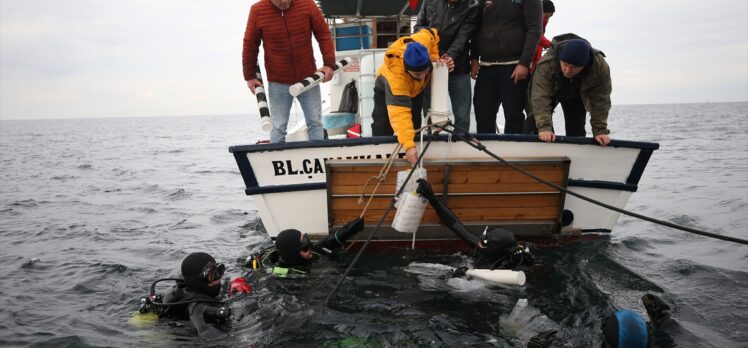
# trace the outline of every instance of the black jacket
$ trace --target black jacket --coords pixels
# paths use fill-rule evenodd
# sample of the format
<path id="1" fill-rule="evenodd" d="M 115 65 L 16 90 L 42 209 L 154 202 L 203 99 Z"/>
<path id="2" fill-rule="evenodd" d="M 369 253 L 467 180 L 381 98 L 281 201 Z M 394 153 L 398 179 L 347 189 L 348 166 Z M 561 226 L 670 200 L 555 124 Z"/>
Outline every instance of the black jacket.
<path id="1" fill-rule="evenodd" d="M 529 67 L 543 31 L 542 18 L 542 5 L 540 0 L 483 0 L 480 29 L 476 33 L 473 43 L 473 58 L 479 58 L 483 61 L 506 62 L 518 60 L 520 64 Z"/>
<path id="2" fill-rule="evenodd" d="M 453 58 L 455 67 L 451 74 L 465 74 L 470 72 L 470 41 L 478 27 L 480 11 L 480 0 L 460 0 L 454 5 L 450 5 L 447 0 L 425 0 L 420 11 L 414 29 L 414 33 L 425 27 L 436 28 L 440 38 L 439 51 L 440 56 L 446 54 Z"/>

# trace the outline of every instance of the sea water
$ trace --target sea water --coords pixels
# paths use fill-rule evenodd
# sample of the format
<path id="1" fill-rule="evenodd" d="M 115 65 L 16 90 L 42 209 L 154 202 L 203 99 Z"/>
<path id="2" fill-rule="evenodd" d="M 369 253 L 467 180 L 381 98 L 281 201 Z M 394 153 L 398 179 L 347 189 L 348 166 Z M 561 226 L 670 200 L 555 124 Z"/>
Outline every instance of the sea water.
<path id="1" fill-rule="evenodd" d="M 525 287 L 496 287 L 451 280 L 444 275 L 407 271 L 411 263 L 430 263 L 457 267 L 470 262 L 464 255 L 436 255 L 430 252 L 401 250 L 365 254 L 328 305 L 320 304 L 340 276 L 345 262 L 292 285 L 255 281 L 247 312 L 233 322 L 227 338 L 207 343 L 194 336 L 187 326 L 167 321 L 135 323 L 131 319 L 152 280 L 178 275 L 181 261 L 189 252 L 206 251 L 228 266 L 228 275 L 239 274 L 240 259 L 270 245 L 251 199 L 243 194 L 244 185 L 228 147 L 260 140 L 259 116 L 228 116 L 0 121 L 0 346 L 217 346 L 444 346 L 523 346 L 522 327 L 502 328 L 502 318 L 508 318 L 520 299 L 525 299 L 533 317 L 540 316 L 558 330 L 557 346 L 575 347 L 600 346 L 600 320 L 619 308 L 630 308 L 646 316 L 639 297 L 649 291 L 672 303 L 675 318 L 685 329 L 717 348 L 748 346 L 748 247 L 685 233 L 622 215 L 610 238 L 589 243 L 533 249 L 539 263 L 528 269 Z M 699 104 L 614 106 L 609 117 L 612 138 L 660 143 L 627 207 L 636 212 L 695 228 L 748 239 L 748 102 Z M 515 316 L 516 323 L 532 320 Z M 556 114 L 557 128 L 564 129 Z"/>

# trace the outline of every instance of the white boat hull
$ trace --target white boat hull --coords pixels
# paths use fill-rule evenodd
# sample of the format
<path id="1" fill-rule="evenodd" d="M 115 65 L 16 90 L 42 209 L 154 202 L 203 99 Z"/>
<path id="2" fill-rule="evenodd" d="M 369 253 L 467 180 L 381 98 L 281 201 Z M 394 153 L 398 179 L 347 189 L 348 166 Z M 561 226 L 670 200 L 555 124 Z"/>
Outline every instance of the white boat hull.
<path id="1" fill-rule="evenodd" d="M 312 235 L 326 235 L 329 231 L 327 180 L 325 170 L 325 161 L 329 159 L 387 159 L 397 145 L 394 137 L 365 138 L 277 144 L 237 146 L 229 148 L 234 154 L 246 185 L 246 193 L 252 197 L 269 236 L 273 238 L 284 229 L 296 228 Z M 569 158 L 568 189 L 616 207 L 624 208 L 631 194 L 637 190 L 637 185 L 652 152 L 658 148 L 658 144 L 622 141 L 613 141 L 608 147 L 600 147 L 590 138 L 558 137 L 556 143 L 549 144 L 538 141 L 535 136 L 513 135 L 487 135 L 478 137 L 488 150 L 502 157 L 540 157 L 565 156 Z M 568 195 L 563 203 L 563 209 L 573 212 L 574 218 L 571 224 L 564 227 L 560 234 L 576 234 L 592 232 L 611 232 L 620 214 Z M 462 142 L 449 142 L 444 136 L 434 140 L 424 157 L 424 161 L 435 160 L 445 161 L 456 160 L 493 160 L 490 156 L 473 148 Z M 531 238 L 535 235 L 531 230 L 520 233 Z"/>

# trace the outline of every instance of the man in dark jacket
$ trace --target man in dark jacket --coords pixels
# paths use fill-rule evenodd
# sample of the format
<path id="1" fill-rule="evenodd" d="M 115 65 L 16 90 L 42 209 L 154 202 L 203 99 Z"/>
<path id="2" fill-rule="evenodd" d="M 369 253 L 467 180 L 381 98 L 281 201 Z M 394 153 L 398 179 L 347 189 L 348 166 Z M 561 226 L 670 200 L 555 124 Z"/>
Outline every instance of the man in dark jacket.
<path id="1" fill-rule="evenodd" d="M 555 140 L 552 118 L 553 109 L 560 103 L 563 109 L 567 136 L 586 136 L 585 125 L 586 114 L 589 110 L 591 117 L 590 122 L 594 139 L 602 146 L 609 144 L 610 140 L 607 119 L 611 105 L 610 96 L 612 87 L 609 67 L 602 52 L 591 48 L 587 41 L 573 34 L 565 34 L 553 38 L 551 48 L 537 64 L 529 94 L 530 108 L 525 130 L 528 134 L 537 131 L 541 141 L 550 142 Z"/>
<path id="2" fill-rule="evenodd" d="M 264 47 L 267 88 L 271 119 L 273 128 L 270 135 L 270 142 L 275 143 L 284 142 L 287 131 L 289 116 L 294 97 L 288 91 L 290 86 L 319 71 L 324 73 L 324 83 L 332 78 L 335 65 L 335 54 L 331 34 L 324 17 L 314 0 L 260 0 L 251 7 L 244 38 L 242 62 L 244 78 L 250 91 L 255 94 L 255 88 L 263 83 L 256 77 L 260 42 Z M 321 97 L 319 85 L 296 97 L 303 110 L 310 140 L 324 140 L 324 133 L 321 121 Z M 311 40 L 312 34 L 316 38 L 323 56 L 323 66 L 317 70 Z"/>
<path id="3" fill-rule="evenodd" d="M 470 126 L 471 88 L 469 75 L 470 69 L 470 41 L 477 27 L 480 13 L 479 0 L 425 0 L 417 19 L 414 31 L 429 27 L 437 29 L 440 39 L 438 46 L 440 57 L 447 62 L 448 67 L 454 66 L 453 70 L 449 75 L 448 89 L 456 126 L 461 129 L 468 130 Z M 428 106 L 430 101 L 427 95 L 423 105 Z"/>
<path id="4" fill-rule="evenodd" d="M 472 52 L 471 69 L 471 76 L 476 79 L 474 103 L 478 133 L 496 133 L 496 118 L 499 107 L 503 105 L 505 120 L 505 134 L 522 133 L 525 116 L 523 111 L 526 104 L 529 68 L 542 32 L 542 6 L 540 0 L 485 0 L 482 12 L 481 26 L 472 42 L 475 48 Z"/>

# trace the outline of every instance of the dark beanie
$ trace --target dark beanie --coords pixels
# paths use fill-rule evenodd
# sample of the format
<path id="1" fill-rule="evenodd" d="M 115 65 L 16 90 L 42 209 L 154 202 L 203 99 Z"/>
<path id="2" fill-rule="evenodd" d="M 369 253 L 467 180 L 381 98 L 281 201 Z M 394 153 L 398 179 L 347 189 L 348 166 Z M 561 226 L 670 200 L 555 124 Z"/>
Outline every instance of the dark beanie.
<path id="1" fill-rule="evenodd" d="M 580 67 L 586 66 L 589 61 L 591 47 L 585 40 L 579 39 L 573 39 L 564 43 L 559 54 L 559 60 L 563 61 L 569 64 Z"/>
<path id="2" fill-rule="evenodd" d="M 201 276 L 204 268 L 211 261 L 215 263 L 215 259 L 210 255 L 206 253 L 202 252 L 196 252 L 188 255 L 183 261 L 181 267 L 182 275 L 185 277 L 190 277 Z"/>
<path id="3" fill-rule="evenodd" d="M 299 255 L 302 245 L 301 240 L 302 232 L 295 229 L 288 229 L 280 232 L 276 238 L 275 243 L 276 249 L 282 263 L 288 266 L 300 265 L 306 263 L 306 260 Z"/>
<path id="4" fill-rule="evenodd" d="M 606 319 L 604 329 L 604 338 L 608 345 L 612 347 L 617 347 L 646 348 L 648 345 L 648 333 L 646 324 L 639 314 L 627 309 L 623 309 L 618 311 Z"/>
<path id="5" fill-rule="evenodd" d="M 405 66 L 407 70 L 419 72 L 428 69 L 431 65 L 429 53 L 425 46 L 417 42 L 411 42 L 407 44 L 404 54 L 404 60 Z"/>
<path id="6" fill-rule="evenodd" d="M 553 2 L 549 0 L 543 0 L 542 4 L 544 13 L 555 13 L 555 6 Z"/>

